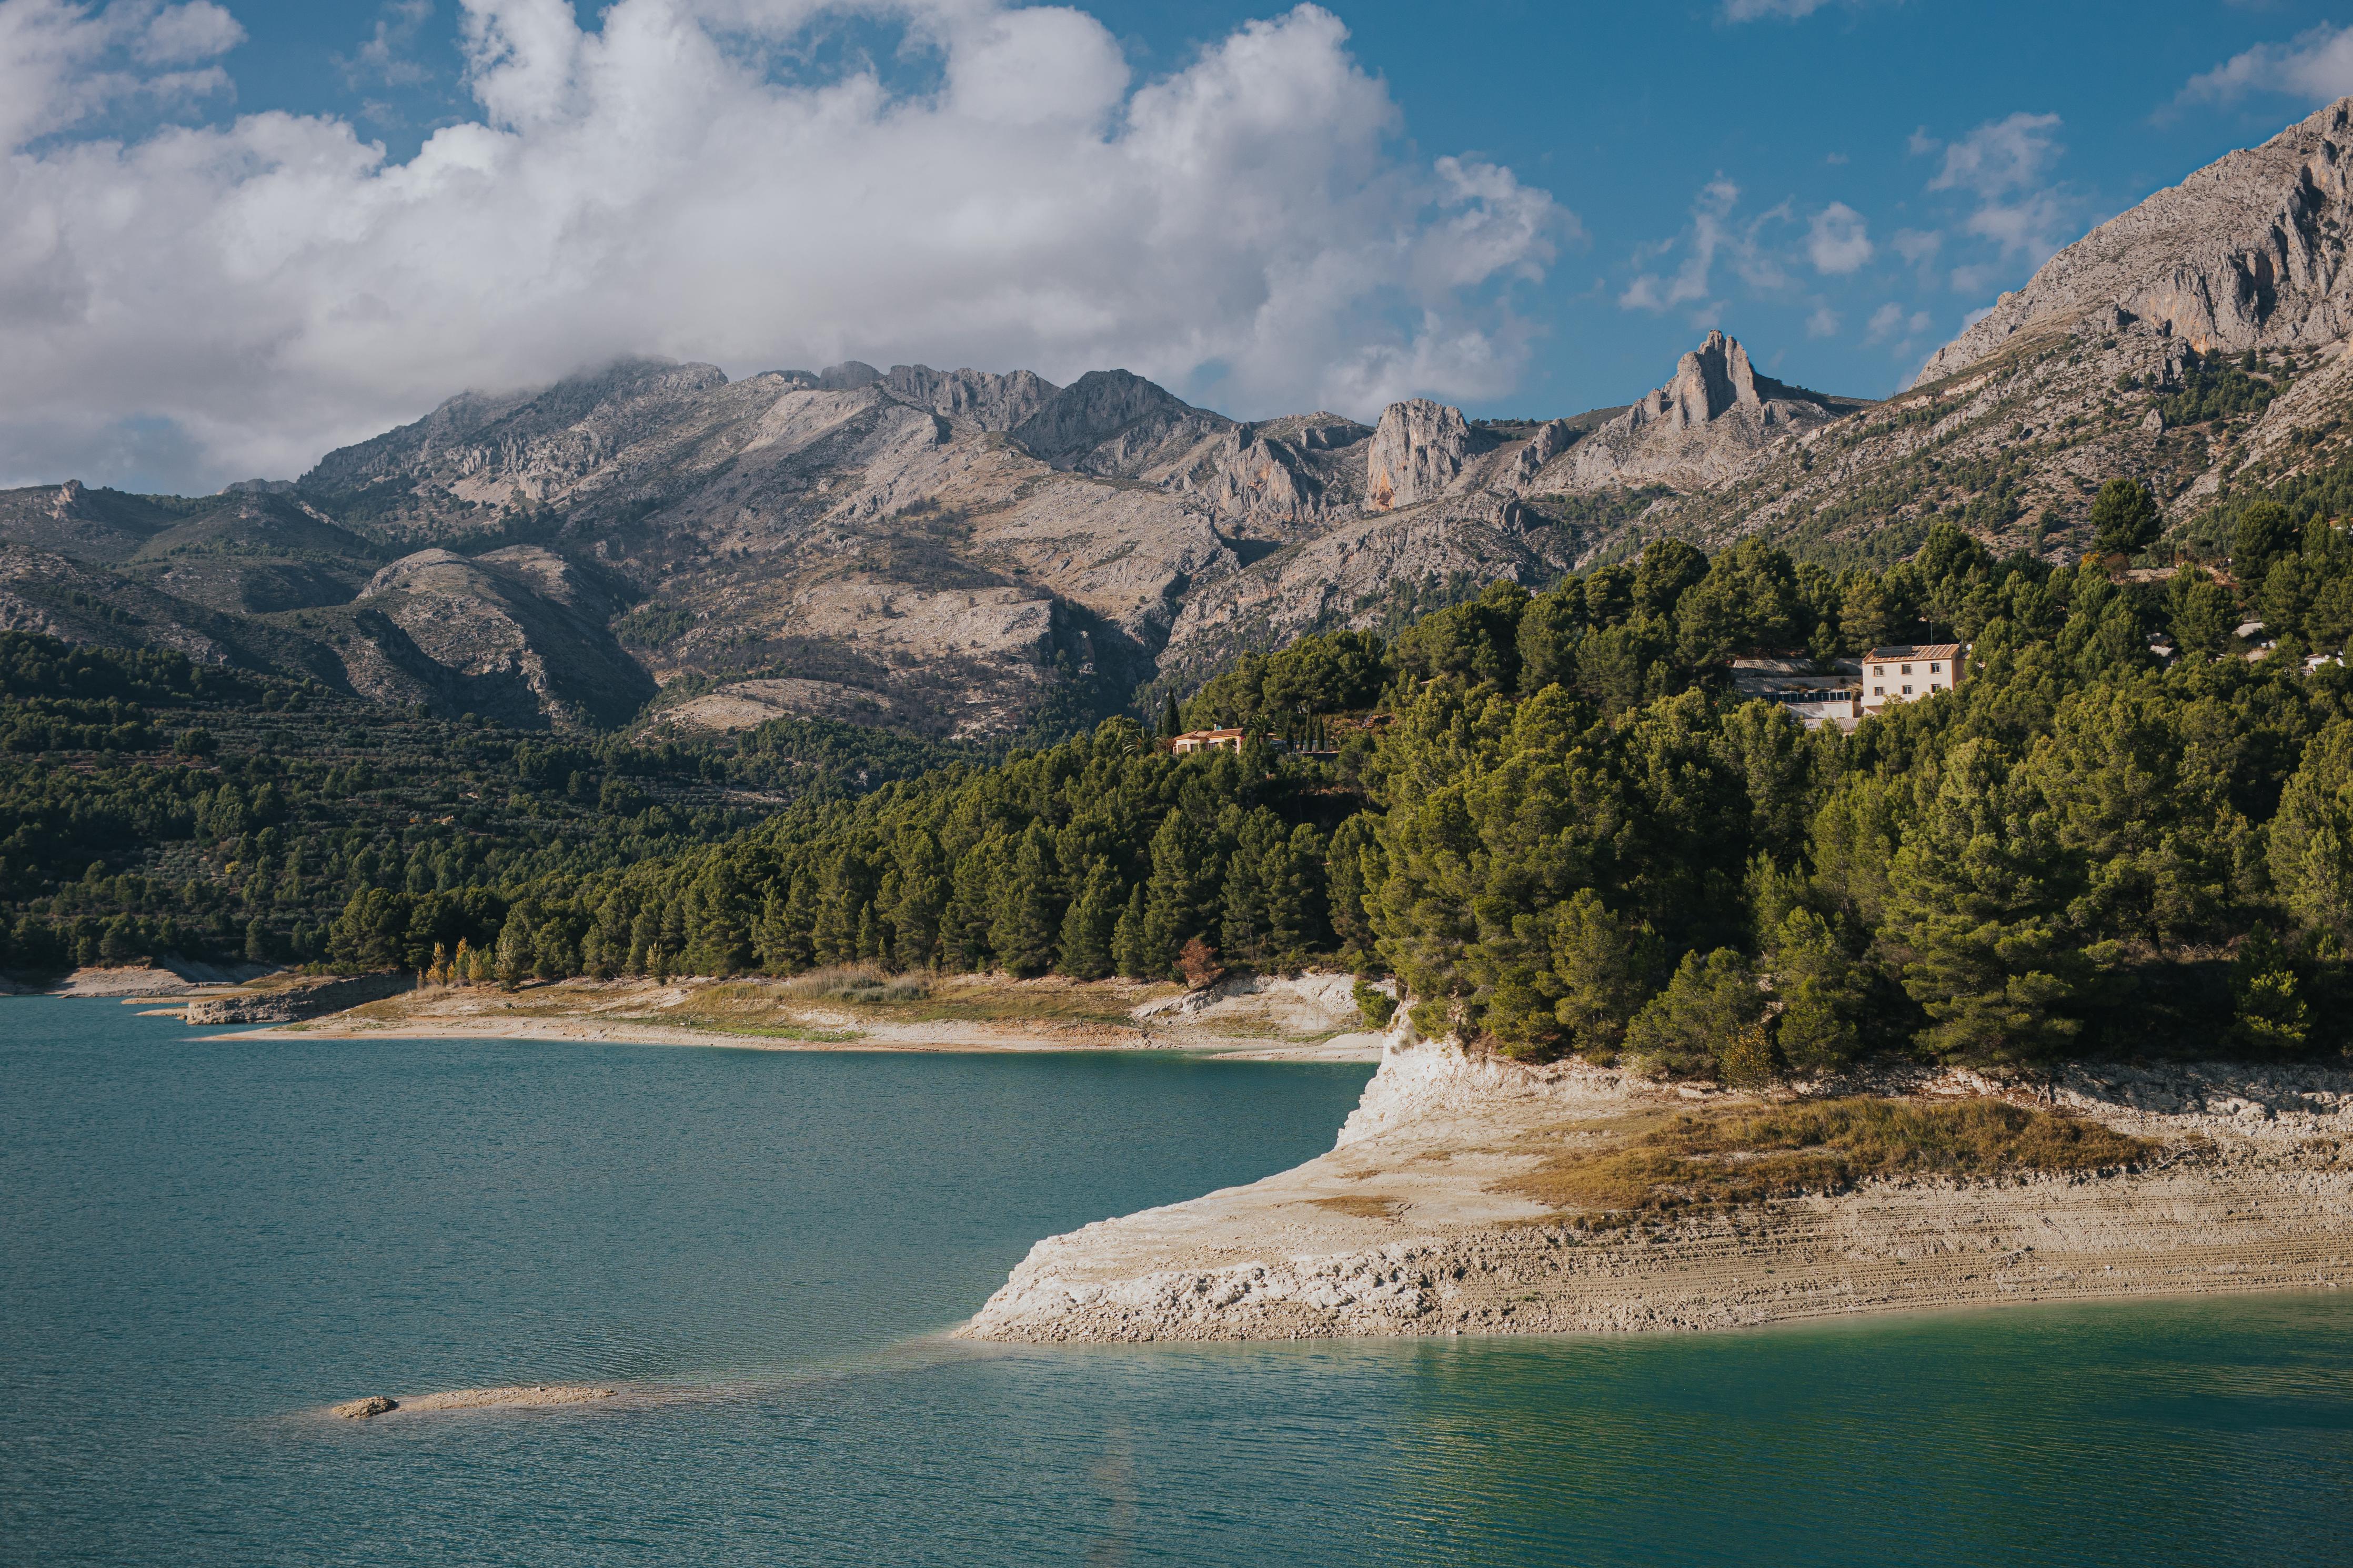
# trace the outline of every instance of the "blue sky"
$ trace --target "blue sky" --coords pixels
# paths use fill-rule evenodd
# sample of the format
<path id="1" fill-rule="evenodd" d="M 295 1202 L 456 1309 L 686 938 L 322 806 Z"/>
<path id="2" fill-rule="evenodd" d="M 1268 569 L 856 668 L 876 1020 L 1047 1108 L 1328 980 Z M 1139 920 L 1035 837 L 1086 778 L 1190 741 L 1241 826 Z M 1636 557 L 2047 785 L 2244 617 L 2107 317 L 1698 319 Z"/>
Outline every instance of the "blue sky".
<path id="1" fill-rule="evenodd" d="M 1651 5 L 1330 4 L 1330 16 L 1222 0 L 1098 0 L 1082 17 L 1007 31 L 1021 9 L 986 0 L 868 0 L 816 13 L 799 0 L 631 0 L 626 30 L 585 3 L 559 27 L 554 0 L 475 0 L 472 32 L 456 0 L 327 3 L 0 0 L 0 68 L 40 66 L 28 20 L 109 22 L 64 68 L 84 95 L 11 131 L 44 178 L 0 235 L 0 347 L 57 366 L 71 395 L 0 403 L 0 477 L 197 486 L 256 467 L 280 472 L 468 384 L 528 380 L 622 348 L 716 359 L 733 373 L 844 356 L 1034 366 L 1058 378 L 1113 359 L 1244 416 L 1322 403 L 1366 416 L 1389 396 L 1428 392 L 1486 415 L 1560 414 L 1639 396 L 1711 325 L 1734 332 L 1773 374 L 1829 391 L 1880 396 L 2057 246 L 2231 149 L 2256 142 L 2353 85 L 2353 42 L 2329 7 L 2290 0 L 2151 0 L 2127 5 L 1936 0 L 1658 0 Z M 74 230 L 76 203 L 151 213 L 163 273 L 149 278 Z M 645 106 L 707 91 L 715 132 L 697 142 Z M 708 37 L 736 75 L 708 86 L 664 51 Z M 987 108 L 952 124 L 916 113 L 953 79 Z M 451 159 L 484 182 L 474 206 L 447 205 Z M 787 137 L 760 93 L 807 95 Z M 869 91 L 850 118 L 826 92 L 862 80 Z M 430 182 L 442 205 L 385 216 Z M 1149 164 L 1099 165 L 1108 143 Z"/>

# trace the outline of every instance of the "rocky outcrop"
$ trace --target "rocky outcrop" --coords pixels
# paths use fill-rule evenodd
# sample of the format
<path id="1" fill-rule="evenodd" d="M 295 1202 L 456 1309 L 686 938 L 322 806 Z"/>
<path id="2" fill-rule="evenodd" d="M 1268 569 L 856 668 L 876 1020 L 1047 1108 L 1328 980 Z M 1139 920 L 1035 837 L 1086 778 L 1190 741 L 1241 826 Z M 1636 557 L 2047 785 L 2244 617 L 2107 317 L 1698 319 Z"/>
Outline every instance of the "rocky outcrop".
<path id="1" fill-rule="evenodd" d="M 1577 490 L 1663 483 L 1681 488 L 1713 486 L 1740 470 L 1764 447 L 1788 437 L 1819 427 L 1863 405 L 1854 400 L 1834 399 L 1791 387 L 1757 374 L 1743 345 L 1713 330 L 1701 345 L 1683 356 L 1673 378 L 1577 445 L 1566 487 Z"/>
<path id="2" fill-rule="evenodd" d="M 1383 511 L 1428 500 L 1444 494 L 1454 485 L 1468 461 L 1494 445 L 1482 432 L 1473 432 L 1460 410 L 1420 397 L 1388 406 L 1367 448 L 1364 506 L 1367 511 Z"/>
<path id="3" fill-rule="evenodd" d="M 398 994 L 414 988 L 414 977 L 404 973 L 387 972 L 349 976 L 304 976 L 282 984 L 192 1002 L 186 1010 L 185 1022 L 203 1025 L 274 1025 L 310 1019 Z"/>
<path id="4" fill-rule="evenodd" d="M 338 1404 L 331 1407 L 331 1414 L 336 1417 L 349 1419 L 368 1419 L 399 1409 L 399 1402 L 386 1395 L 372 1395 Z"/>
<path id="5" fill-rule="evenodd" d="M 1152 383 L 1124 370 L 1089 373 L 1051 397 L 1038 412 L 1013 428 L 1012 438 L 1030 453 L 1056 468 L 1130 479 L 1171 461 L 1234 427 L 1231 419 L 1188 405 Z"/>
<path id="6" fill-rule="evenodd" d="M 2303 349 L 2335 343 L 2353 331 L 2353 279 L 2345 266 L 2353 213 L 2353 97 L 2319 110 L 2257 148 L 2233 153 L 2111 220 L 2051 258 L 2021 290 L 2002 296 L 1989 314 L 1927 361 L 1915 384 L 1943 381 L 2013 343 L 2067 330 L 2097 316 L 2108 331 L 2135 320 L 2147 321 L 2200 350 Z"/>
<path id="7" fill-rule="evenodd" d="M 893 366 L 882 381 L 892 395 L 913 405 L 928 408 L 986 431 L 1010 431 L 1036 414 L 1061 389 L 1028 370 L 999 374 L 965 368 L 944 373 L 919 364 Z"/>
<path id="8" fill-rule="evenodd" d="M 650 676 L 617 645 L 607 627 L 615 605 L 577 567 L 541 546 L 513 546 L 471 559 L 440 548 L 416 552 L 381 569 L 353 602 L 357 625 L 391 658 L 441 689 L 442 706 L 522 727 L 617 724 L 633 715 L 658 689 Z"/>

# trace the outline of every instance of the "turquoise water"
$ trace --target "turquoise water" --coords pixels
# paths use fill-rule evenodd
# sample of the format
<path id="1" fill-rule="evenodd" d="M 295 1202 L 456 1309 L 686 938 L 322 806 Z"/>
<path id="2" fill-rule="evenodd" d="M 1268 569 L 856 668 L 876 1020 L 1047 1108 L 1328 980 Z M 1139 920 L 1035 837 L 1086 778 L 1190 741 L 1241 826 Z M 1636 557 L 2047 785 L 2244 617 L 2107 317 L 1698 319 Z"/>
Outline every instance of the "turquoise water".
<path id="1" fill-rule="evenodd" d="M 1874 1320 L 1738 1335 L 1008 1352 L 942 1341 L 1039 1235 L 1268 1173 L 1326 1147 L 1367 1069 L 1123 1056 L 934 1057 L 450 1042 L 227 1041 L 104 1003 L 8 999 L 0 1019 L 0 1562 L 190 1563 L 2353 1563 L 2353 1303 L 2327 1294 Z M 688 1396 L 668 1405 L 323 1423 L 304 1412 L 357 1394 L 590 1379 L 658 1383 Z"/>

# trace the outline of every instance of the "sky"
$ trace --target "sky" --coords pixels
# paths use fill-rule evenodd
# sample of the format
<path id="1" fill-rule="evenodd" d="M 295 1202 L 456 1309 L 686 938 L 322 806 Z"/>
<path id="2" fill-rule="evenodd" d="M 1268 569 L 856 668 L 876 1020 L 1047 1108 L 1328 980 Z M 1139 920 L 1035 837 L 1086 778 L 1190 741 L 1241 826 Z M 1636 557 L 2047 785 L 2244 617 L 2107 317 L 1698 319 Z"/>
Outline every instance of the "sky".
<path id="1" fill-rule="evenodd" d="M 1240 4 L 1214 0 L 1094 0 L 1077 7 L 942 0 L 0 0 L 0 487 L 62 480 L 201 494 L 241 477 L 296 477 L 326 450 L 416 418 L 455 392 L 529 386 L 629 353 L 713 362 L 734 375 L 857 360 L 1077 374 L 1122 366 L 1239 418 L 1325 408 L 1368 419 L 1395 398 L 1432 395 L 1478 416 L 1548 416 L 1633 400 L 1713 327 L 1739 337 L 1768 374 L 1826 392 L 1882 396 L 2056 249 L 2156 190 L 2353 90 L 2353 8 L 2282 0 L 1709 0 Z"/>

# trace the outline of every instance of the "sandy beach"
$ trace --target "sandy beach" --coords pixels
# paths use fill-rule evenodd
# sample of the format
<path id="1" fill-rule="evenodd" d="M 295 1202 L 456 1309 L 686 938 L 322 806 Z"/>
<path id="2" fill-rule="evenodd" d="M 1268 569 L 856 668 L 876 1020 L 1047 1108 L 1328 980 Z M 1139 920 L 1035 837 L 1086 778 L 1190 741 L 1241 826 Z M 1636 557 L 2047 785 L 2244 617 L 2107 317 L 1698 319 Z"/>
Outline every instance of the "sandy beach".
<path id="1" fill-rule="evenodd" d="M 1029 1342 L 1208 1340 L 1728 1328 L 1841 1313 L 2336 1285 L 2353 1274 L 2353 1075 L 2337 1068 L 2072 1069 L 2047 1104 L 2158 1145 L 2155 1158 L 2132 1172 L 2029 1175 L 1995 1182 L 1868 1181 L 1852 1190 L 1609 1227 L 1556 1207 L 1535 1179 L 1557 1152 L 1719 1098 L 1576 1066 L 1536 1070 L 1437 1047 L 1396 1043 L 1331 1152 L 1268 1179 L 1042 1240 L 961 1333 L 973 1338 Z M 1925 1076 L 1905 1088 L 1926 1102 L 2000 1092 L 1967 1075 Z"/>

